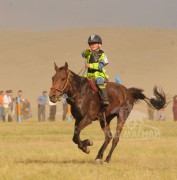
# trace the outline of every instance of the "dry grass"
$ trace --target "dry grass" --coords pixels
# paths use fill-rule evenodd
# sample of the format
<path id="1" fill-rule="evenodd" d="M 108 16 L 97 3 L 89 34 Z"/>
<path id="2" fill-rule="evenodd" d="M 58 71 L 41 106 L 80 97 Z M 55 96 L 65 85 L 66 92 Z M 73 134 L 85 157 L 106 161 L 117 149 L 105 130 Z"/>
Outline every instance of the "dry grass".
<path id="1" fill-rule="evenodd" d="M 149 131 L 154 128 L 159 129 L 160 135 L 156 138 L 150 136 L 145 138 L 133 136 L 125 136 L 125 132 L 131 129 L 129 122 L 125 128 L 118 146 L 113 154 L 112 159 L 109 165 L 100 165 L 94 163 L 95 158 L 104 138 L 98 122 L 95 122 L 83 131 L 81 138 L 91 138 L 94 142 L 89 155 L 82 153 L 72 141 L 73 129 L 74 122 L 63 122 L 59 121 L 52 123 L 48 122 L 40 123 L 34 120 L 29 122 L 14 123 L 0 123 L 0 179 L 6 180 L 19 180 L 23 179 L 27 180 L 42 179 L 62 179 L 66 180 L 75 179 L 82 179 L 86 180 L 95 179 L 157 179 L 176 179 L 177 163 L 176 148 L 177 150 L 177 124 L 171 121 L 161 122 L 150 122 L 146 121 L 141 124 L 141 130 Z M 134 131 L 138 132 L 140 129 L 136 126 Z M 106 151 L 107 155 L 110 145 Z M 115 121 L 112 126 L 113 128 L 115 125 Z"/>

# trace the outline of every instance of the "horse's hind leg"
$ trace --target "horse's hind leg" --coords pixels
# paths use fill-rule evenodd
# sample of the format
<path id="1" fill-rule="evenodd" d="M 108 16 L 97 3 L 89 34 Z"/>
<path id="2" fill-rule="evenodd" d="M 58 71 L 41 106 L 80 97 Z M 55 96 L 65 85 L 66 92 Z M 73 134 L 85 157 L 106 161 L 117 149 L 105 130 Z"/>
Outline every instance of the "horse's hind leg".
<path id="1" fill-rule="evenodd" d="M 112 134 L 110 130 L 110 125 L 108 124 L 106 124 L 106 126 L 104 121 L 100 121 L 100 124 L 102 128 L 105 135 L 105 140 L 101 148 L 100 149 L 96 158 L 95 161 L 99 163 L 102 162 L 103 155 L 105 150 L 112 138 Z"/>
<path id="2" fill-rule="evenodd" d="M 114 150 L 118 143 L 120 136 L 122 130 L 125 122 L 127 118 L 127 115 L 125 118 L 125 114 L 124 112 L 120 112 L 118 116 L 117 117 L 118 121 L 117 119 L 117 124 L 116 131 L 115 135 L 112 141 L 112 146 L 109 153 L 104 162 L 107 163 L 111 160 L 111 157 Z"/>

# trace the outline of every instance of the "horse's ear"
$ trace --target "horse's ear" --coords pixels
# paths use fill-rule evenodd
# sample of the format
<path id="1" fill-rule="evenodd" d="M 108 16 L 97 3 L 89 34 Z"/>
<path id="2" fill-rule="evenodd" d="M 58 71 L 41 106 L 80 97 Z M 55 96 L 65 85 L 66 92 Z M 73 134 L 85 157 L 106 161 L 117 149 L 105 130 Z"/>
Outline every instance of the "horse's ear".
<path id="1" fill-rule="evenodd" d="M 54 61 L 54 65 L 55 71 L 58 71 L 58 67 Z"/>
<path id="2" fill-rule="evenodd" d="M 65 66 L 68 70 L 68 64 L 69 63 L 65 62 Z"/>

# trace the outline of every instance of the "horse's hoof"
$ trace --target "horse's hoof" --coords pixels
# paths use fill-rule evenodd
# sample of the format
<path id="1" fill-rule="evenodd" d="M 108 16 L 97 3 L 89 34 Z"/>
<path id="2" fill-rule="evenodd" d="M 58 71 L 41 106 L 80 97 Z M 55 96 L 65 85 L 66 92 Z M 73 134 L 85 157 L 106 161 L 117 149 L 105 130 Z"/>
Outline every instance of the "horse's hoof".
<path id="1" fill-rule="evenodd" d="M 95 159 L 95 163 L 98 164 L 102 164 L 102 159 Z"/>
<path id="2" fill-rule="evenodd" d="M 93 145 L 93 141 L 91 140 L 89 140 L 89 146 L 92 146 Z"/>
<path id="3" fill-rule="evenodd" d="M 90 152 L 89 148 L 86 146 L 82 148 L 81 148 L 83 152 L 85 152 L 87 154 L 91 153 Z"/>
<path id="4" fill-rule="evenodd" d="M 101 164 L 105 165 L 108 165 L 108 162 L 105 161 Z"/>
<path id="5" fill-rule="evenodd" d="M 90 153 L 90 150 L 87 148 L 86 147 L 85 153 L 88 154 Z"/>

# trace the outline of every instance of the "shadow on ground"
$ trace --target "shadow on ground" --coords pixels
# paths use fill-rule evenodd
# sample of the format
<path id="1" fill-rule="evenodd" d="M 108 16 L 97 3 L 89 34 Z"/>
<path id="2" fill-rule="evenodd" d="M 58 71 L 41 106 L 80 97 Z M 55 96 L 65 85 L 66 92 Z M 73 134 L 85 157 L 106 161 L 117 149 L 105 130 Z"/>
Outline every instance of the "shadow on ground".
<path id="1" fill-rule="evenodd" d="M 78 164 L 85 164 L 83 163 L 88 164 L 94 164 L 94 161 L 92 160 L 78 160 L 74 159 L 70 160 L 45 160 L 29 159 L 25 159 L 27 160 L 15 161 L 15 163 L 26 164 L 69 164 L 73 163 Z"/>

